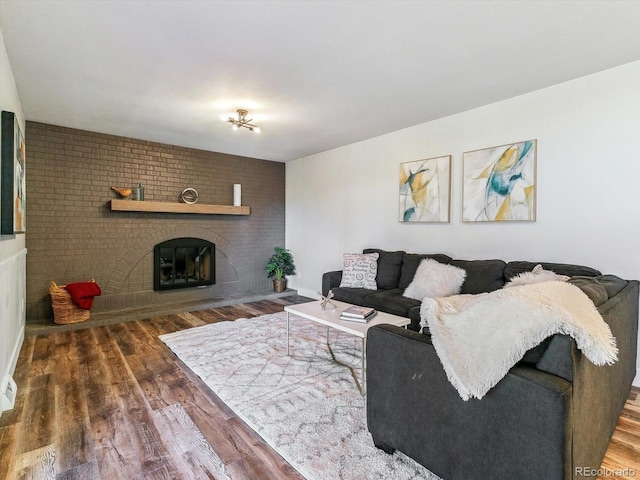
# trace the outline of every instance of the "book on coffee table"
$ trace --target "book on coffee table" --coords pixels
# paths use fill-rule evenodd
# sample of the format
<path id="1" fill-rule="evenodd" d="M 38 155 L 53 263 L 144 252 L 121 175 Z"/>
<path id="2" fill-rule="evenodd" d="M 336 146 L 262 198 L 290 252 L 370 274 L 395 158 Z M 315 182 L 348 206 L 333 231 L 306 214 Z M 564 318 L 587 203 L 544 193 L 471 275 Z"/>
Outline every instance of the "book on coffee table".
<path id="1" fill-rule="evenodd" d="M 366 323 L 377 315 L 377 311 L 374 310 L 372 313 L 367 316 L 363 318 L 340 315 L 340 319 L 342 320 L 360 323 Z"/>
<path id="2" fill-rule="evenodd" d="M 340 316 L 340 319 L 344 320 L 360 322 L 365 322 L 374 317 L 378 312 L 374 309 L 369 307 L 351 306 L 343 311 Z"/>

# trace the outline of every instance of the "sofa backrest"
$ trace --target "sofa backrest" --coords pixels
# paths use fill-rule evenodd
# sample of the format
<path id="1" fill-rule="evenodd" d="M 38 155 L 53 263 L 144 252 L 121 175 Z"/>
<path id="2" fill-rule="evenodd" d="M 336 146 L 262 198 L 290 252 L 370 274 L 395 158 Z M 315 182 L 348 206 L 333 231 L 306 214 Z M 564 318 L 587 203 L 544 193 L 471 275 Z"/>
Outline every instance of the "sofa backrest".
<path id="1" fill-rule="evenodd" d="M 498 259 L 480 260 L 454 260 L 450 262 L 451 265 L 462 268 L 466 271 L 466 277 L 461 289 L 461 294 L 476 294 L 494 291 L 503 287 L 505 283 L 504 276 L 504 271 L 506 264 L 504 261 Z"/>
<path id="2" fill-rule="evenodd" d="M 375 253 L 379 254 L 378 261 L 378 268 L 376 278 L 377 288 L 387 290 L 397 288 L 401 273 L 403 262 L 404 251 L 388 251 L 377 249 L 366 249 L 362 251 L 364 254 Z"/>
<path id="3" fill-rule="evenodd" d="M 539 264 L 546 270 L 550 270 L 559 275 L 574 276 L 584 276 L 593 277 L 603 275 L 600 271 L 587 266 L 560 263 L 540 262 L 518 261 L 514 261 L 507 263 L 504 272 L 505 280 L 507 281 L 519 274 L 525 272 L 532 271 L 535 266 Z"/>
<path id="4" fill-rule="evenodd" d="M 387 251 L 380 249 L 371 248 L 363 250 L 363 253 L 379 253 L 376 281 L 378 289 L 388 290 L 398 288 L 405 290 L 412 281 L 419 265 L 423 259 L 430 258 L 445 264 L 450 264 L 466 270 L 466 277 L 461 289 L 461 294 L 475 294 L 489 292 L 500 289 L 513 277 L 524 272 L 532 271 L 535 266 L 539 264 L 546 270 L 551 270 L 560 275 L 590 277 L 594 277 L 602 275 L 598 270 L 586 266 L 560 263 L 520 261 L 505 262 L 499 259 L 477 260 L 463 260 L 453 259 L 445 254 L 416 254 L 403 251 Z"/>

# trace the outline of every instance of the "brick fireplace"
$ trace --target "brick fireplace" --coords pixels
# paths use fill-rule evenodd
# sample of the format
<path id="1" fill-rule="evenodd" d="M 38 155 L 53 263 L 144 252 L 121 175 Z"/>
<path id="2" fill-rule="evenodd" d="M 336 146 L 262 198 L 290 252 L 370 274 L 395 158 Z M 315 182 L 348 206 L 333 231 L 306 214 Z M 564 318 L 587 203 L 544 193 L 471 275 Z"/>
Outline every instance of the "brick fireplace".
<path id="1" fill-rule="evenodd" d="M 285 169 L 281 163 L 186 148 L 32 122 L 27 122 L 26 132 L 27 156 L 27 322 L 36 322 L 52 318 L 48 288 L 51 279 L 61 284 L 94 278 L 102 288 L 103 295 L 95 299 L 92 315 L 119 312 L 142 307 L 161 310 L 167 305 L 194 302 L 272 289 L 264 268 L 275 246 L 284 245 Z M 153 290 L 154 246 L 179 237 L 198 238 L 216 246 L 211 258 L 215 268 L 215 283 L 192 288 L 169 290 Z M 187 187 L 195 188 L 199 194 L 198 204 L 231 205 L 233 200 L 233 183 L 242 183 L 243 204 L 252 207 L 248 216 L 111 211 L 110 200 L 118 197 L 109 187 L 132 187 L 140 182 L 145 186 L 145 201 L 178 202 L 179 194 Z"/>

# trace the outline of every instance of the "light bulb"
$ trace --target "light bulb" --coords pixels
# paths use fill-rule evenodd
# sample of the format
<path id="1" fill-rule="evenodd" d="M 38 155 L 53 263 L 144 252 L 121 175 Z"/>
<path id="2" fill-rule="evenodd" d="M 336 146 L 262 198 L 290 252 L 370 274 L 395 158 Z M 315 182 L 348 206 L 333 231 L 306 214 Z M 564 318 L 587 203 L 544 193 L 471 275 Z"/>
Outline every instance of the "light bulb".
<path id="1" fill-rule="evenodd" d="M 232 127 L 232 130 L 236 131 L 237 129 L 238 131 L 238 127 L 235 123 Z"/>
<path id="2" fill-rule="evenodd" d="M 228 120 L 228 116 L 224 114 L 221 114 L 220 117 L 221 120 L 226 122 Z"/>
<path id="3" fill-rule="evenodd" d="M 260 133 L 261 129 L 258 127 L 254 127 L 253 130 L 256 133 Z"/>

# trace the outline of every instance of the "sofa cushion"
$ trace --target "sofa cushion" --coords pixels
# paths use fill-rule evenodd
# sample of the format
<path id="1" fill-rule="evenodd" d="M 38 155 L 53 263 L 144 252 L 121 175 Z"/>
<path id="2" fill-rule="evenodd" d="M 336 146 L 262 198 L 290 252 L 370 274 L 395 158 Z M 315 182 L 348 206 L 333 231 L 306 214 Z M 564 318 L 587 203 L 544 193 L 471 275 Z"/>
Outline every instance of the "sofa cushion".
<path id="1" fill-rule="evenodd" d="M 508 280 L 522 272 L 528 271 L 532 271 L 535 266 L 539 264 L 546 270 L 550 270 L 560 275 L 566 275 L 571 277 L 576 276 L 587 276 L 592 277 L 601 275 L 601 272 L 595 269 L 589 267 L 578 265 L 558 263 L 540 262 L 516 261 L 508 262 L 504 270 L 504 277 Z"/>
<path id="2" fill-rule="evenodd" d="M 569 283 L 578 286 L 591 300 L 596 307 L 607 301 L 609 297 L 605 287 L 598 279 L 598 277 L 577 276 L 570 278 Z"/>
<path id="3" fill-rule="evenodd" d="M 553 336 L 548 337 L 535 347 L 525 352 L 521 361 L 527 363 L 536 364 L 542 357 L 544 353 L 548 347 Z"/>
<path id="4" fill-rule="evenodd" d="M 441 263 L 433 259 L 428 258 L 422 260 L 416 272 L 413 280 L 403 293 L 403 296 L 409 298 L 421 301 L 427 297 L 432 298 L 449 296 L 458 294 L 466 276 L 466 271 L 458 267 Z"/>
<path id="5" fill-rule="evenodd" d="M 379 253 L 376 281 L 378 289 L 393 289 L 398 287 L 403 261 L 404 251 L 388 251 L 377 249 L 367 249 L 363 250 L 363 254 L 375 253 Z"/>
<path id="6" fill-rule="evenodd" d="M 607 290 L 608 299 L 618 294 L 629 282 L 614 275 L 607 274 L 609 275 L 602 275 L 597 278 L 600 284 Z"/>
<path id="7" fill-rule="evenodd" d="M 574 361 L 571 351 L 575 344 L 574 340 L 568 335 L 555 334 L 551 336 L 546 348 L 536 364 L 536 369 L 559 377 L 571 382 L 573 381 Z"/>
<path id="8" fill-rule="evenodd" d="M 446 264 L 450 263 L 452 257 L 442 254 L 405 254 L 403 257 L 403 263 L 398 287 L 404 291 L 412 281 L 419 265 L 424 258 L 431 258 L 441 263 Z"/>
<path id="9" fill-rule="evenodd" d="M 378 292 L 377 290 L 366 289 L 362 288 L 339 287 L 335 287 L 331 289 L 334 295 L 333 299 L 339 301 L 356 305 L 363 305 L 363 301 L 365 297 L 370 296 Z"/>
<path id="10" fill-rule="evenodd" d="M 506 264 L 503 260 L 496 259 L 488 260 L 452 260 L 449 264 L 462 268 L 466 271 L 466 278 L 461 288 L 461 294 L 475 294 L 489 292 L 497 290 L 504 286 L 504 271 Z"/>
<path id="11" fill-rule="evenodd" d="M 408 313 L 410 308 L 420 305 L 420 301 L 403 297 L 401 289 L 394 289 L 390 290 L 378 290 L 375 294 L 366 296 L 363 300 L 362 305 L 374 308 L 377 310 L 399 316 L 408 317 Z"/>
<path id="12" fill-rule="evenodd" d="M 340 287 L 363 288 L 373 290 L 377 290 L 376 278 L 377 270 L 377 261 L 379 256 L 377 253 L 365 254 L 353 254 L 345 253 L 343 256 L 343 272 Z"/>

